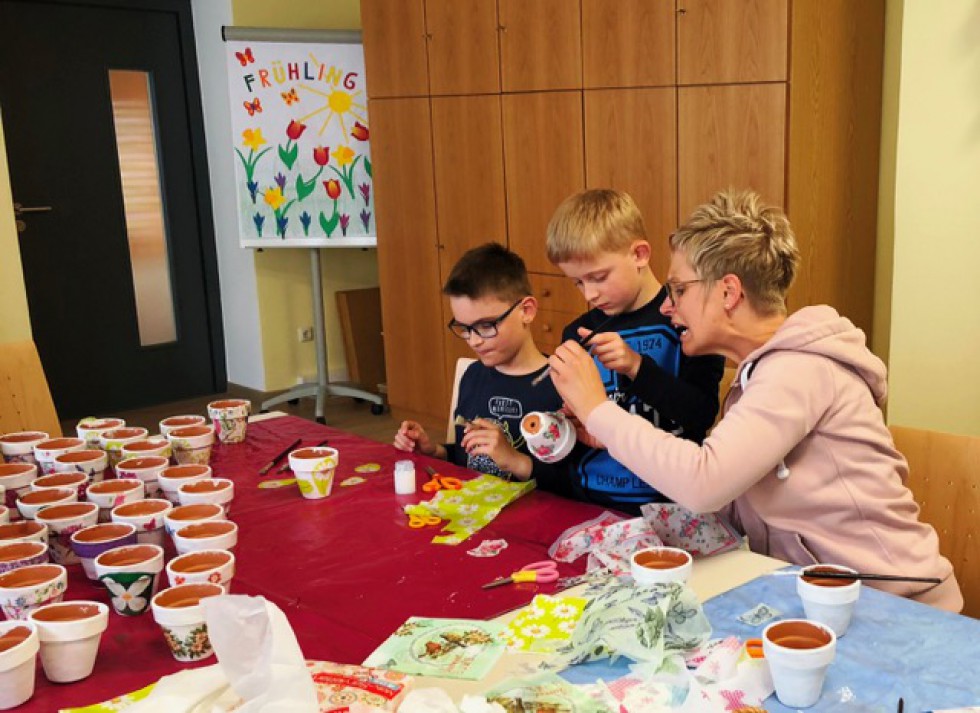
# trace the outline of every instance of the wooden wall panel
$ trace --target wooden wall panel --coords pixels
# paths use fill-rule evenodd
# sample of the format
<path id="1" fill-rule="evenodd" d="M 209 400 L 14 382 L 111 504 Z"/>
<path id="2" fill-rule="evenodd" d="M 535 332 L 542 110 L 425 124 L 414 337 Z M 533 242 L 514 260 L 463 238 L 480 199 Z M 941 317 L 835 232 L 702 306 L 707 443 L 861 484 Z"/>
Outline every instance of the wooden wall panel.
<path id="1" fill-rule="evenodd" d="M 496 0 L 426 0 L 426 24 L 428 35 L 429 78 L 432 95 L 486 93 L 500 91 L 497 18 Z"/>
<path id="2" fill-rule="evenodd" d="M 501 68 L 502 91 L 509 92 L 563 89 L 578 89 L 582 87 L 581 11 L 578 1 L 564 0 L 499 0 Z"/>
<path id="3" fill-rule="evenodd" d="M 360 0 L 362 35 L 369 40 L 364 43 L 365 70 L 368 80 L 368 93 L 370 97 L 394 97 L 423 96 L 428 94 L 428 78 L 426 53 L 424 0 Z"/>
<path id="4" fill-rule="evenodd" d="M 583 82 L 585 88 L 603 88 L 645 86 L 666 86 L 675 84 L 675 0 L 582 0 L 582 28 Z"/>

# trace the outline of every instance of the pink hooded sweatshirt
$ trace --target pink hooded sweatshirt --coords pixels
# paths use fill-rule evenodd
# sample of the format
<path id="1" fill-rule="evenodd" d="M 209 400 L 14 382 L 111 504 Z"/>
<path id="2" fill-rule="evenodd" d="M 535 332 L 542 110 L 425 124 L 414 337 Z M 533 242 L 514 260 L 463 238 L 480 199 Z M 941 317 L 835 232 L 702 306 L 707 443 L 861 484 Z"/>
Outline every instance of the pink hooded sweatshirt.
<path id="1" fill-rule="evenodd" d="M 789 317 L 768 342 L 750 354 L 740 366 L 724 406 L 725 415 L 701 445 L 669 435 L 608 401 L 589 414 L 587 428 L 631 471 L 675 501 L 696 512 L 721 511 L 747 536 L 751 550 L 800 565 L 818 563 L 839 564 L 866 572 L 942 578 L 942 585 L 868 581 L 869 585 L 951 611 L 961 611 L 963 599 L 950 562 L 940 555 L 936 530 L 918 520 L 919 509 L 905 483 L 909 466 L 895 446 L 879 407 L 886 397 L 886 371 L 883 363 L 866 348 L 864 333 L 828 305 L 803 308 Z"/>

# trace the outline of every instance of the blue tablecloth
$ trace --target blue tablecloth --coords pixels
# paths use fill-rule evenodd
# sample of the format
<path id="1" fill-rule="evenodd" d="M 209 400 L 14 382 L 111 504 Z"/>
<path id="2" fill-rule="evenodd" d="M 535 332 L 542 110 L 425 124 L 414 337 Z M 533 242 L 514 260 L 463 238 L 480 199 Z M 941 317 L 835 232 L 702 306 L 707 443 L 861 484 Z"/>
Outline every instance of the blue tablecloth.
<path id="1" fill-rule="evenodd" d="M 837 656 L 829 671 L 820 701 L 807 711 L 851 713 L 895 713 L 900 696 L 905 699 L 905 711 L 909 713 L 980 705 L 980 621 L 942 611 L 864 586 L 849 631 L 838 641 Z M 738 616 L 762 601 L 783 613 L 780 618 L 800 618 L 804 616 L 793 577 L 763 576 L 706 602 L 704 608 L 713 628 L 713 637 L 737 636 L 743 640 L 760 636 L 764 626 L 749 626 L 738 620 Z M 604 661 L 574 667 L 561 674 L 574 683 L 592 682 L 599 678 L 609 681 L 627 674 L 629 661 L 621 661 L 613 666 Z M 763 703 L 770 713 L 796 711 L 781 705 L 773 695 Z"/>

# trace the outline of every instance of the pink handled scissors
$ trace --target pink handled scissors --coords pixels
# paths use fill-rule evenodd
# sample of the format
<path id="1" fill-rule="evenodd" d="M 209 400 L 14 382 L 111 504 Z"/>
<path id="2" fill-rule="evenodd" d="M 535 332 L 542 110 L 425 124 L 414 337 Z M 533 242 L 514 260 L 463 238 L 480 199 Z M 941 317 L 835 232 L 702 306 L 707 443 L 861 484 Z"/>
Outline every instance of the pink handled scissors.
<path id="1" fill-rule="evenodd" d="M 558 580 L 558 570 L 556 562 L 549 560 L 529 563 L 507 577 L 497 579 L 482 586 L 485 590 L 511 583 L 527 582 L 550 583 Z"/>

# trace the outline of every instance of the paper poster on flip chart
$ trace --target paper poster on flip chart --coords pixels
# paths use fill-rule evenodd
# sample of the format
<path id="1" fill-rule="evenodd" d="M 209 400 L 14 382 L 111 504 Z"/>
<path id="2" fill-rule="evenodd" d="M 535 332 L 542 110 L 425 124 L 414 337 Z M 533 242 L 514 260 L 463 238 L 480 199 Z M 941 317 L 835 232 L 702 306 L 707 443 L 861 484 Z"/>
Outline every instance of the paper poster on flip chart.
<path id="1" fill-rule="evenodd" d="M 375 233 L 373 189 L 363 52 L 361 44 L 239 41 L 227 41 L 227 49 L 240 242 L 243 247 L 313 247 L 340 244 L 373 245 Z"/>

